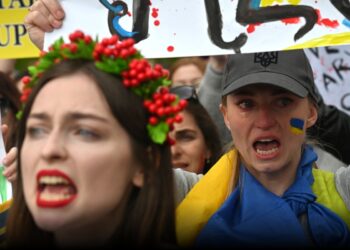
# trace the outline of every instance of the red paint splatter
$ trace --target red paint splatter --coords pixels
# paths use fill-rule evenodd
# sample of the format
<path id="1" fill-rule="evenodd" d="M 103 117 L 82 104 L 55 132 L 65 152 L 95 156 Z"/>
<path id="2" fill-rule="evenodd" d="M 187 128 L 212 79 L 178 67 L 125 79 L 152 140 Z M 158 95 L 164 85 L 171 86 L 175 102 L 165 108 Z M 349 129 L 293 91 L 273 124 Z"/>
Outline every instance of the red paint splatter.
<path id="1" fill-rule="evenodd" d="M 319 24 L 322 24 L 320 22 L 321 18 L 321 14 L 319 9 L 315 9 L 316 12 L 318 17 L 317 24 L 321 25 Z"/>
<path id="2" fill-rule="evenodd" d="M 336 20 L 331 20 L 328 18 L 322 18 L 322 17 L 321 13 L 319 9 L 316 9 L 317 15 L 318 15 L 318 19 L 317 23 L 318 25 L 322 25 L 330 28 L 337 28 L 339 26 L 339 22 Z"/>
<path id="3" fill-rule="evenodd" d="M 155 26 L 159 26 L 160 25 L 160 21 L 159 20 L 155 20 L 154 23 Z"/>
<path id="4" fill-rule="evenodd" d="M 152 14 L 151 14 L 153 18 L 157 18 L 158 17 L 158 13 L 159 9 L 155 8 L 152 8 Z"/>
<path id="5" fill-rule="evenodd" d="M 282 19 L 281 21 L 287 25 L 288 24 L 296 24 L 300 22 L 300 18 L 296 17 L 297 18 L 290 18 Z"/>
<path id="6" fill-rule="evenodd" d="M 249 24 L 247 28 L 247 32 L 249 33 L 253 33 L 255 31 L 256 27 L 257 26 L 261 25 L 261 23 L 257 23 L 255 24 Z"/>
<path id="7" fill-rule="evenodd" d="M 129 10 L 127 13 L 128 16 L 131 16 L 131 12 Z"/>
<path id="8" fill-rule="evenodd" d="M 174 50 L 174 46 L 168 46 L 167 49 L 168 52 L 173 52 Z"/>
<path id="9" fill-rule="evenodd" d="M 337 28 L 339 25 L 338 21 L 336 20 L 331 20 L 327 18 L 321 20 L 321 24 L 327 27 L 333 28 Z"/>
<path id="10" fill-rule="evenodd" d="M 247 30 L 248 33 L 253 33 L 255 30 L 255 25 L 250 25 L 252 24 L 248 25 Z"/>

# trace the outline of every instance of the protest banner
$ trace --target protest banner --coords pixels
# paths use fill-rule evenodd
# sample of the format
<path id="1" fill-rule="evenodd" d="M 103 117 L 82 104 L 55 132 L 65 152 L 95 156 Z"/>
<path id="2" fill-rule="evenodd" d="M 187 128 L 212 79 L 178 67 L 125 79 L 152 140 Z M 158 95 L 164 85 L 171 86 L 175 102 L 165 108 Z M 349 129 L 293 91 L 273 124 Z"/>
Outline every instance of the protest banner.
<path id="1" fill-rule="evenodd" d="M 39 51 L 31 42 L 28 35 L 23 23 L 25 17 L 28 12 L 28 8 L 33 4 L 34 0 L 0 0 L 0 59 L 9 58 L 19 58 L 36 57 L 39 55 Z"/>
<path id="2" fill-rule="evenodd" d="M 153 58 L 211 55 L 279 50 L 346 44 L 350 44 L 350 7 L 348 2 L 335 0 L 324 1 L 302 0 L 171 0 L 138 1 L 134 0 L 117 1 L 104 0 L 60 0 L 66 12 L 66 18 L 63 28 L 47 35 L 45 44 L 49 44 L 59 36 L 70 34 L 72 30 L 79 29 L 91 34 L 103 37 L 116 33 L 121 39 L 132 38 L 136 40 L 137 46 L 146 57 Z"/>
<path id="3" fill-rule="evenodd" d="M 344 46 L 331 46 L 316 48 L 304 49 L 310 61 L 314 74 L 315 82 L 326 104 L 330 104 L 334 106 L 350 115 L 350 45 Z"/>

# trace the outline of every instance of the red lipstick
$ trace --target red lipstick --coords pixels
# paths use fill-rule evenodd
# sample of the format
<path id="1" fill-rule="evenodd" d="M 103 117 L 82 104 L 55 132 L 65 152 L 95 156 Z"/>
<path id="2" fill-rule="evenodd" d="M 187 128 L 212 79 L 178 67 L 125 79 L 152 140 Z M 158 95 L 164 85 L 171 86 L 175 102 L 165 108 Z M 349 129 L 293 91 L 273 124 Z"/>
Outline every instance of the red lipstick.
<path id="1" fill-rule="evenodd" d="M 58 208 L 66 206 L 72 202 L 77 196 L 77 191 L 76 187 L 74 183 L 66 174 L 59 170 L 53 169 L 51 170 L 42 170 L 38 172 L 37 177 L 37 206 L 45 208 Z"/>

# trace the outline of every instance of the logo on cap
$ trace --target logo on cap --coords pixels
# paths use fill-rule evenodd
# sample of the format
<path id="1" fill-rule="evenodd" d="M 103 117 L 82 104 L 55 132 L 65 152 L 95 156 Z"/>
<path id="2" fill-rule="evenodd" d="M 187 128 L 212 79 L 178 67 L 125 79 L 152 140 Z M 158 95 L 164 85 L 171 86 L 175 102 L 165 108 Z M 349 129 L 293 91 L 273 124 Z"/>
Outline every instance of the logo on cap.
<path id="1" fill-rule="evenodd" d="M 255 53 L 254 59 L 254 63 L 260 63 L 262 67 L 267 67 L 271 64 L 277 64 L 278 60 L 278 52 L 264 52 L 262 53 Z"/>

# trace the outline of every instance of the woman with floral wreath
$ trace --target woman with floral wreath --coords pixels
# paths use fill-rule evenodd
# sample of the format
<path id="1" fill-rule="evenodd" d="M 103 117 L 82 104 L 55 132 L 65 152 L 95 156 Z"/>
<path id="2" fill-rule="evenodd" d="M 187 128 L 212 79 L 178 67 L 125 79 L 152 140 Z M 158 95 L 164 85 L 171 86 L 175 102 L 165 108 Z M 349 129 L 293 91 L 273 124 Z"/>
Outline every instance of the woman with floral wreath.
<path id="1" fill-rule="evenodd" d="M 98 42 L 79 30 L 69 35 L 70 41 L 65 43 L 61 37 L 50 48 L 49 52 L 43 52 L 35 65 L 29 68 L 30 75 L 23 78 L 25 86 L 21 99 L 24 109 L 17 114 L 21 119 L 19 127 L 18 156 L 18 177 L 15 195 L 7 224 L 7 247 L 28 245 L 66 247 L 103 246 L 151 246 L 162 247 L 175 244 L 174 210 L 175 210 L 169 132 L 179 113 L 186 105 L 186 100 L 180 100 L 176 95 L 169 93 L 168 87 L 167 72 L 159 65 L 152 66 L 134 47 L 131 38 L 120 42 L 116 35 Z M 163 112 L 165 108 L 170 112 Z"/>

